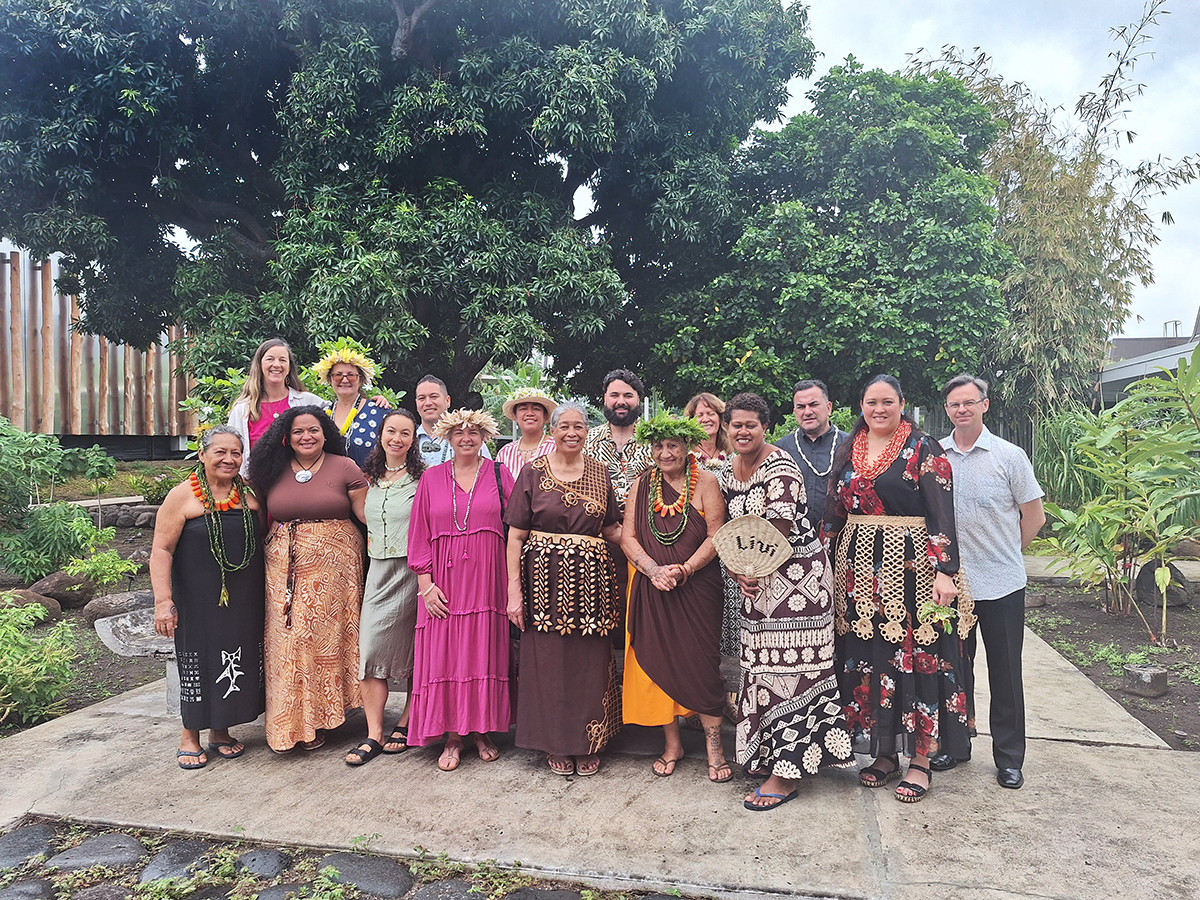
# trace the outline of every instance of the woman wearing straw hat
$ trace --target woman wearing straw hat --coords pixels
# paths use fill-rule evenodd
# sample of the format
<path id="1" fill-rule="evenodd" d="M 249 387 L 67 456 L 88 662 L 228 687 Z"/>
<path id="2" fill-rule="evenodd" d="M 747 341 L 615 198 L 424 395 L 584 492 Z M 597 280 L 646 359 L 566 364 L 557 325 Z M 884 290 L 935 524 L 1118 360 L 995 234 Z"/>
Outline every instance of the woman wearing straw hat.
<path id="1" fill-rule="evenodd" d="M 705 431 L 695 420 L 661 414 L 637 426 L 636 440 L 650 446 L 654 464 L 632 484 L 622 529 L 622 549 L 636 570 L 630 588 L 623 690 L 623 716 L 625 723 L 664 727 L 665 750 L 652 766 L 655 776 L 670 777 L 684 754 L 677 717 L 698 714 L 705 734 L 709 780 L 725 783 L 734 776 L 722 748 L 720 728 L 726 701 L 719 648 L 723 607 L 723 586 L 712 538 L 724 523 L 725 504 L 715 475 L 701 470 L 701 463 L 689 450 L 705 439 Z"/>
<path id="2" fill-rule="evenodd" d="M 741 591 L 741 657 L 742 679 L 736 731 L 738 761 L 749 774 L 767 775 L 767 780 L 745 799 L 744 806 L 751 811 L 771 810 L 796 797 L 797 780 L 817 774 L 822 767 L 853 765 L 853 754 L 834 671 L 834 645 L 831 568 L 814 526 L 819 520 L 807 511 L 802 474 L 788 454 L 764 441 L 770 413 L 765 401 L 757 394 L 743 393 L 729 401 L 725 415 L 736 455 L 719 473 L 730 520 L 748 515 L 764 518 L 789 540 L 791 558 L 770 575 L 760 579 L 734 574 Z M 726 558 L 726 566 L 736 571 L 737 566 Z"/>
<path id="3" fill-rule="evenodd" d="M 331 386 L 336 398 L 324 405 L 345 440 L 347 455 L 361 468 L 367 456 L 377 443 L 379 428 L 389 404 L 381 397 L 368 400 L 366 392 L 383 371 L 366 355 L 369 349 L 347 338 L 342 338 L 335 342 L 323 343 L 320 348 L 325 354 L 312 368 L 318 378 Z"/>
<path id="4" fill-rule="evenodd" d="M 508 731 L 511 724 L 509 669 L 509 630 L 506 612 L 506 575 L 503 512 L 514 482 L 505 468 L 480 454 L 485 441 L 496 437 L 499 428 L 491 415 L 483 411 L 462 409 L 443 413 L 433 428 L 433 438 L 448 441 L 455 455 L 448 461 L 425 470 L 418 485 L 409 522 L 408 564 L 418 577 L 418 604 L 408 746 L 422 746 L 446 739 L 438 765 L 445 772 L 459 768 L 464 735 L 471 736 L 481 761 L 492 762 L 500 755 L 487 733 Z"/>
<path id="5" fill-rule="evenodd" d="M 553 451 L 555 447 L 553 439 L 547 435 L 545 429 L 550 417 L 557 405 L 550 397 L 536 388 L 524 388 L 514 391 L 503 403 L 503 413 L 509 419 L 515 422 L 520 430 L 519 438 L 505 445 L 497 454 L 497 460 L 504 465 L 515 478 L 526 464 Z"/>

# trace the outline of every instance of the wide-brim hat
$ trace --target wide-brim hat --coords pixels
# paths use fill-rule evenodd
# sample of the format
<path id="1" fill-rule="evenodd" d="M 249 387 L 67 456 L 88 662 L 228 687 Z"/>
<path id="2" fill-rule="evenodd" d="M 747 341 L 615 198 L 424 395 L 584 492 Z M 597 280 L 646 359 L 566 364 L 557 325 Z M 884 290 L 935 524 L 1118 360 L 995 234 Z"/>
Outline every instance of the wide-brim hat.
<path id="1" fill-rule="evenodd" d="M 515 407 L 521 403 L 536 403 L 542 406 L 546 411 L 547 419 L 559 405 L 555 401 L 542 391 L 532 388 L 524 388 L 513 392 L 504 402 L 502 408 L 504 416 L 510 420 L 515 421 Z"/>
<path id="2" fill-rule="evenodd" d="M 791 557 L 791 549 L 787 538 L 765 518 L 753 515 L 746 515 L 732 519 L 723 525 L 713 537 L 713 544 L 721 560 L 729 571 L 749 577 L 762 577 L 773 573 Z"/>

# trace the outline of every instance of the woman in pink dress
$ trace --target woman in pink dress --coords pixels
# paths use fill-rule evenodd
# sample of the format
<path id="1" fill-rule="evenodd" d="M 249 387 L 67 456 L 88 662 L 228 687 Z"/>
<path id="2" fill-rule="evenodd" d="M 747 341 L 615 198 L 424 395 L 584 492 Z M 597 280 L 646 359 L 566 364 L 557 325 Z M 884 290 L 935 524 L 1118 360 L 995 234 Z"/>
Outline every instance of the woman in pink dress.
<path id="1" fill-rule="evenodd" d="M 305 392 L 297 374 L 298 370 L 290 346 L 281 337 L 265 340 L 257 349 L 250 363 L 247 377 L 229 412 L 228 423 L 237 430 L 244 448 L 244 458 L 240 475 L 248 477 L 251 451 L 275 420 L 290 408 L 308 405 L 322 405 L 322 399 L 313 393 Z"/>
<path id="2" fill-rule="evenodd" d="M 495 761 L 499 755 L 487 732 L 508 730 L 512 721 L 509 677 L 509 640 L 503 512 L 514 480 L 504 467 L 479 455 L 485 441 L 498 435 L 496 422 L 487 412 L 462 410 L 443 413 L 432 433 L 435 438 L 448 441 L 456 453 L 451 460 L 426 470 L 419 483 L 410 518 L 408 564 L 418 577 L 418 609 L 408 746 L 424 746 L 446 738 L 437 766 L 450 772 L 459 766 L 464 734 L 471 737 L 483 762 Z"/>

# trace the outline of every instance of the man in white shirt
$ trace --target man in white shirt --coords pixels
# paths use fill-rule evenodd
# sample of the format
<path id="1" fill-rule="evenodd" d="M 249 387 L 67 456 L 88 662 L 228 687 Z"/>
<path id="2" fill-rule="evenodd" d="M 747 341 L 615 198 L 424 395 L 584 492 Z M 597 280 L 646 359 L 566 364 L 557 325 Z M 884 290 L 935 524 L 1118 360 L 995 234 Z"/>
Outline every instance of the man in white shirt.
<path id="1" fill-rule="evenodd" d="M 416 387 L 414 402 L 417 413 L 421 420 L 416 432 L 415 439 L 418 443 L 418 448 L 427 466 L 434 466 L 453 458 L 454 452 L 448 441 L 441 441 L 433 437 L 431 433 L 441 415 L 450 409 L 451 399 L 444 381 L 432 375 L 426 375 L 421 378 Z M 492 458 L 486 444 L 482 448 L 481 455 L 485 458 Z"/>
<path id="2" fill-rule="evenodd" d="M 1024 627 L 1024 601 L 1026 582 L 1023 553 L 1045 521 L 1041 490 L 1028 457 L 1022 449 L 993 435 L 982 423 L 990 405 L 987 382 L 967 374 L 951 379 L 942 390 L 945 408 L 955 430 L 941 441 L 953 468 L 954 505 L 960 556 L 971 586 L 978 623 L 966 641 L 968 664 L 973 666 L 978 631 L 986 647 L 990 696 L 990 724 L 998 785 L 1017 790 L 1024 782 L 1022 771 L 1025 752 L 1025 717 L 1021 663 Z M 931 767 L 942 772 L 957 765 L 958 760 L 944 753 L 931 758 Z"/>

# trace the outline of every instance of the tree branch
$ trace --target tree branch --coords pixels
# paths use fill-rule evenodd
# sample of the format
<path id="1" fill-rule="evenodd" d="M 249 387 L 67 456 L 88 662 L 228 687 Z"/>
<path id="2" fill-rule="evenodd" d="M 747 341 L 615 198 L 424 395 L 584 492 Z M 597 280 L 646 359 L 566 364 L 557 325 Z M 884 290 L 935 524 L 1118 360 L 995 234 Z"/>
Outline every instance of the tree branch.
<path id="1" fill-rule="evenodd" d="M 392 46 L 392 58 L 398 60 L 407 58 L 411 50 L 413 34 L 422 17 L 433 8 L 444 3 L 449 0 L 424 0 L 411 14 L 407 12 L 405 0 L 392 0 L 392 5 L 395 11 L 397 19 L 397 27 Z"/>

